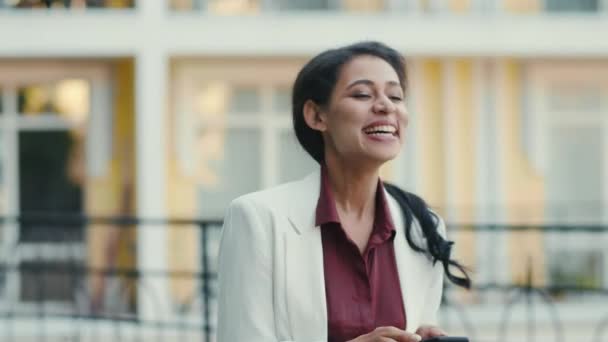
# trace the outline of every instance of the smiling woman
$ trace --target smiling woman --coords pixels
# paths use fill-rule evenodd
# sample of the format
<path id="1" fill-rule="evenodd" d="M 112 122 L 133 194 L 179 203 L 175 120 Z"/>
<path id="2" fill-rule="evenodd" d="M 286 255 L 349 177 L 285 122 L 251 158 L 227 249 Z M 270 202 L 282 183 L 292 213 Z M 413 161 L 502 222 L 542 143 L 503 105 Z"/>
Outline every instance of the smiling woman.
<path id="1" fill-rule="evenodd" d="M 386 341 L 412 341 L 446 335 L 437 325 L 437 312 L 441 298 L 444 274 L 458 285 L 470 287 L 470 278 L 454 276 L 448 266 L 454 266 L 464 272 L 461 266 L 450 258 L 451 242 L 446 240 L 444 223 L 419 197 L 382 182 L 379 176 L 379 167 L 398 156 L 405 141 L 408 116 L 404 100 L 406 93 L 406 73 L 404 60 L 398 52 L 378 42 L 364 42 L 324 52 L 310 60 L 299 73 L 293 86 L 292 112 L 295 134 L 301 145 L 319 165 L 318 169 L 304 179 L 239 197 L 230 204 L 225 218 L 219 258 L 219 303 L 218 341 L 344 341 L 363 342 Z"/>

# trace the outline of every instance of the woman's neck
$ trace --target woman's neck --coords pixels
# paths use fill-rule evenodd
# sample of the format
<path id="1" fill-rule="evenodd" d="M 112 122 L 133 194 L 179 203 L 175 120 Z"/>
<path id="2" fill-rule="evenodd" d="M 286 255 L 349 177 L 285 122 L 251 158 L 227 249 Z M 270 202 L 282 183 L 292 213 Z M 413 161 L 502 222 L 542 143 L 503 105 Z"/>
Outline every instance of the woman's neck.
<path id="1" fill-rule="evenodd" d="M 359 218 L 363 217 L 367 213 L 373 212 L 375 204 L 375 198 L 379 175 L 379 167 L 363 167 L 336 157 L 326 153 L 325 161 L 329 180 L 336 204 L 338 212 L 344 213 L 350 216 L 353 215 Z"/>

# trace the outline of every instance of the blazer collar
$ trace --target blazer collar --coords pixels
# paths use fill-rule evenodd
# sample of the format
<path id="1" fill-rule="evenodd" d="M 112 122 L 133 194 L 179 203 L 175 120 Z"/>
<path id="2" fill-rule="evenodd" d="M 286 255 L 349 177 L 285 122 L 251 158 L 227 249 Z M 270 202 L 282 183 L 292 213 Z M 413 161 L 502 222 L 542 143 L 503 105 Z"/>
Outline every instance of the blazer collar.
<path id="1" fill-rule="evenodd" d="M 320 190 L 320 167 L 304 178 L 294 183 L 294 187 L 292 197 L 293 199 L 289 205 L 289 209 L 288 216 L 289 220 L 298 234 L 305 234 L 315 229 L 315 212 Z"/>

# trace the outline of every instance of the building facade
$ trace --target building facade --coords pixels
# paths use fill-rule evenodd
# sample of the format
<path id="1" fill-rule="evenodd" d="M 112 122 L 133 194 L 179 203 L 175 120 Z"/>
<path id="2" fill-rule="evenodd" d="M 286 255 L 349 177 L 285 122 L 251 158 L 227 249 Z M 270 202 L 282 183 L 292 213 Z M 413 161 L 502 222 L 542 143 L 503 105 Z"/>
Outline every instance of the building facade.
<path id="1" fill-rule="evenodd" d="M 608 2 L 604 0 L 561 1 L 557 0 L 281 0 L 51 1 L 49 10 L 39 1 L 0 1 L 0 31 L 6 36 L 0 43 L 0 214 L 9 217 L 41 212 L 83 214 L 90 216 L 121 216 L 220 219 L 230 200 L 241 194 L 299 178 L 316 166 L 297 144 L 291 130 L 290 87 L 299 69 L 308 58 L 324 49 L 367 39 L 381 40 L 403 52 L 408 60 L 410 93 L 406 102 L 412 119 L 404 152 L 382 170 L 382 177 L 422 196 L 452 224 L 585 225 L 608 224 L 608 39 Z M 3 258 L 13 264 L 35 264 L 39 253 L 46 255 L 44 267 L 74 259 L 92 268 L 119 265 L 145 270 L 165 269 L 197 272 L 201 266 L 200 231 L 165 225 L 121 230 L 109 224 L 93 224 L 85 230 L 66 229 L 60 244 L 24 223 L 5 222 L 1 238 Z M 564 277 L 600 288 L 608 288 L 608 236 L 571 232 L 576 238 L 533 231 L 497 233 L 454 231 L 458 257 L 475 269 L 475 278 L 482 283 L 532 283 L 539 286 L 559 284 Z M 141 318 L 171 315 L 173 308 L 188 301 L 198 289 L 196 281 L 150 278 L 147 283 L 155 292 L 168 294 L 157 304 L 135 291 L 132 302 Z M 25 306 L 35 291 L 25 275 L 2 278 L 3 301 Z M 103 297 L 109 282 L 93 276 L 87 290 Z M 464 299 L 473 306 L 490 302 L 492 297 L 474 296 Z M 69 290 L 53 294 L 58 305 L 69 296 Z"/>

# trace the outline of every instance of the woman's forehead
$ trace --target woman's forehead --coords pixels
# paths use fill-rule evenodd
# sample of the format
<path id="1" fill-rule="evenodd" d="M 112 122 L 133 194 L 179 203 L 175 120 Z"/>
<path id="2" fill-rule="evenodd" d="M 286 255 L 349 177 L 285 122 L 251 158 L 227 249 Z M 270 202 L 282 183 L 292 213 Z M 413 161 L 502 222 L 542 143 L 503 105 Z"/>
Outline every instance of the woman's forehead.
<path id="1" fill-rule="evenodd" d="M 342 68 L 338 82 L 342 86 L 347 86 L 359 80 L 368 80 L 373 83 L 386 84 L 395 84 L 399 85 L 400 81 L 396 71 L 394 69 L 388 62 L 378 57 L 366 55 L 362 55 L 354 58 L 345 64 Z"/>

